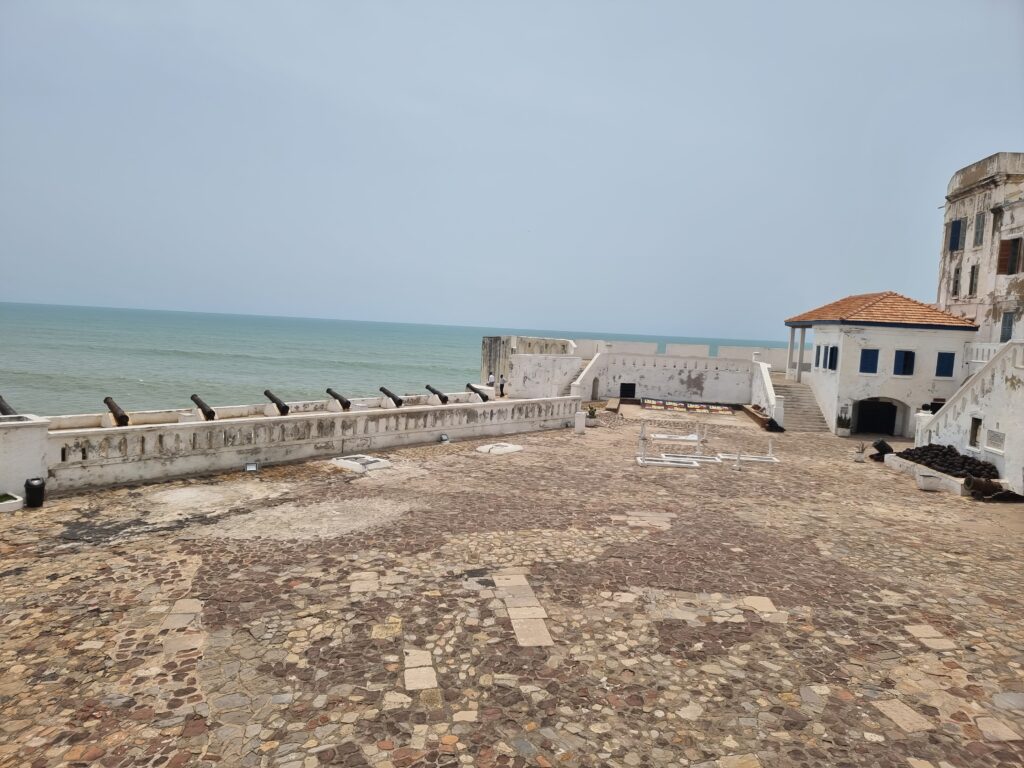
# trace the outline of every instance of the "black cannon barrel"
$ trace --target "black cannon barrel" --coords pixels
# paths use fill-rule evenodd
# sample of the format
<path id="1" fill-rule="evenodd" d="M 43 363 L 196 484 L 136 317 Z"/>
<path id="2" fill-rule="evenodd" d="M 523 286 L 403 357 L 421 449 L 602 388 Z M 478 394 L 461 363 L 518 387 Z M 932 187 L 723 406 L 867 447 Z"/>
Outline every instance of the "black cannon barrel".
<path id="1" fill-rule="evenodd" d="M 202 413 L 206 421 L 213 421 L 216 417 L 215 411 L 201 398 L 196 394 L 191 394 L 190 399 L 199 409 Z"/>
<path id="2" fill-rule="evenodd" d="M 427 384 L 425 388 L 430 392 L 435 395 L 440 399 L 441 403 L 446 405 L 449 400 L 448 396 L 431 385 Z"/>
<path id="3" fill-rule="evenodd" d="M 2 396 L 0 396 L 0 416 L 12 416 L 17 415 L 17 412 L 6 402 Z"/>
<path id="4" fill-rule="evenodd" d="M 467 390 L 471 391 L 477 394 L 481 398 L 483 402 L 488 402 L 489 398 L 487 394 L 475 386 L 471 383 L 467 383 L 466 386 Z"/>
<path id="5" fill-rule="evenodd" d="M 340 403 L 344 411 L 348 411 L 351 406 L 351 402 L 346 398 L 331 388 L 327 388 L 326 392 L 333 398 Z"/>
<path id="6" fill-rule="evenodd" d="M 978 493 L 982 496 L 989 496 L 1004 491 L 1002 485 L 989 479 L 976 477 L 968 474 L 964 479 L 964 485 L 967 490 Z"/>
<path id="7" fill-rule="evenodd" d="M 264 390 L 264 394 L 277 408 L 280 415 L 288 415 L 290 409 L 288 405 L 275 395 L 269 390 Z"/>
<path id="8" fill-rule="evenodd" d="M 388 389 L 383 386 L 379 388 L 379 391 L 392 400 L 396 407 L 402 407 L 404 401 Z"/>
<path id="9" fill-rule="evenodd" d="M 103 401 L 114 418 L 117 425 L 121 427 L 128 426 L 130 422 L 128 415 L 123 410 L 110 396 L 106 396 Z"/>

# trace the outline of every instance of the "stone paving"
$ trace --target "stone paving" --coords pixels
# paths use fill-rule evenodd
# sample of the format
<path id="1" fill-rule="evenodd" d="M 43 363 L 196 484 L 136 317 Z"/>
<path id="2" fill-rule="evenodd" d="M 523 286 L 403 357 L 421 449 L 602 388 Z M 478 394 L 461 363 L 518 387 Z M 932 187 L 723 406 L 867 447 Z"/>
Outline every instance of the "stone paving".
<path id="1" fill-rule="evenodd" d="M 321 462 L 206 479 L 97 492 L 51 500 L 43 510 L 0 516 L 0 766 L 321 766 L 688 766 L 708 768 L 775 766 L 909 766 L 916 768 L 1024 765 L 1024 509 L 918 492 L 910 479 L 873 464 L 851 462 L 852 443 L 827 435 L 777 435 L 778 465 L 708 465 L 697 469 L 641 468 L 633 460 L 639 423 L 607 414 L 582 437 L 565 431 L 516 436 L 524 451 L 502 455 L 478 453 L 474 442 L 405 449 L 386 454 L 393 467 L 361 475 Z M 712 449 L 763 452 L 768 436 L 744 427 L 711 426 Z"/>

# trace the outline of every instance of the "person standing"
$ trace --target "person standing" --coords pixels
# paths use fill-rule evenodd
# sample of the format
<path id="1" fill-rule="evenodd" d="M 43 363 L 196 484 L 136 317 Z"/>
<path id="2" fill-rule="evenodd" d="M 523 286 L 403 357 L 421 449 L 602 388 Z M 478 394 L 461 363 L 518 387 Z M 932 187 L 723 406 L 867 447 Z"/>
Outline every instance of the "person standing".
<path id="1" fill-rule="evenodd" d="M 506 383 L 505 377 L 501 373 L 499 383 L 499 397 L 504 397 L 504 391 Z"/>
<path id="2" fill-rule="evenodd" d="M 487 385 L 490 387 L 494 387 L 495 383 L 495 377 L 493 371 L 490 371 L 487 378 Z"/>

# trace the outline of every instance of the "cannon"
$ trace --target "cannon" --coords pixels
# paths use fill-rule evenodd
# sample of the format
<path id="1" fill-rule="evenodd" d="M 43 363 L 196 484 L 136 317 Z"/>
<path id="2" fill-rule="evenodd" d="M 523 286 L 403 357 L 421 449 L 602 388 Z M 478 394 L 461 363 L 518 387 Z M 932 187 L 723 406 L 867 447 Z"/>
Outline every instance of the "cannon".
<path id="1" fill-rule="evenodd" d="M 488 402 L 489 398 L 487 394 L 475 386 L 471 383 L 466 383 L 466 389 L 476 394 L 480 397 L 483 402 Z"/>
<path id="2" fill-rule="evenodd" d="M 202 413 L 206 421 L 212 421 L 216 419 L 216 412 L 196 394 L 191 394 L 190 399 L 198 408 Z"/>
<path id="3" fill-rule="evenodd" d="M 103 401 L 109 410 L 113 417 L 117 426 L 122 427 L 128 426 L 131 423 L 129 417 L 118 404 L 114 401 L 112 397 L 106 396 Z"/>
<path id="4" fill-rule="evenodd" d="M 393 393 L 387 388 L 382 386 L 378 389 L 382 393 L 387 397 L 391 399 L 395 406 L 399 408 L 403 405 L 404 400 Z"/>
<path id="5" fill-rule="evenodd" d="M 1005 490 L 1000 483 L 995 482 L 991 479 L 978 477 L 968 474 L 964 479 L 964 487 L 974 495 L 976 493 L 975 498 L 990 496 L 1001 492 Z"/>
<path id="6" fill-rule="evenodd" d="M 325 392 L 340 403 L 344 411 L 350 410 L 351 406 L 351 402 L 331 388 L 327 388 Z"/>
<path id="7" fill-rule="evenodd" d="M 0 416 L 14 416 L 18 413 L 6 402 L 2 396 L 0 396 Z"/>
<path id="8" fill-rule="evenodd" d="M 290 409 L 288 405 L 275 395 L 269 390 L 264 390 L 264 394 L 277 408 L 280 415 L 288 415 Z"/>
<path id="9" fill-rule="evenodd" d="M 443 405 L 448 404 L 449 399 L 447 395 L 435 388 L 431 385 L 427 384 L 425 388 L 430 392 L 438 397 Z"/>

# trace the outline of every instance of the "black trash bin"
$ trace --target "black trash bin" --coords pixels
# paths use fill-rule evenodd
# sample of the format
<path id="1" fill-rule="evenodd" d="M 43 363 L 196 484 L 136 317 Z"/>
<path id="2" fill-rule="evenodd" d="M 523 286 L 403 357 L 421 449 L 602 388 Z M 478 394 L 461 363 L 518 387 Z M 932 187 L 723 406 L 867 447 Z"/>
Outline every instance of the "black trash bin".
<path id="1" fill-rule="evenodd" d="M 26 480 L 24 488 L 25 490 L 25 506 L 31 508 L 38 508 L 43 506 L 45 494 L 45 480 L 42 478 L 33 478 Z"/>

